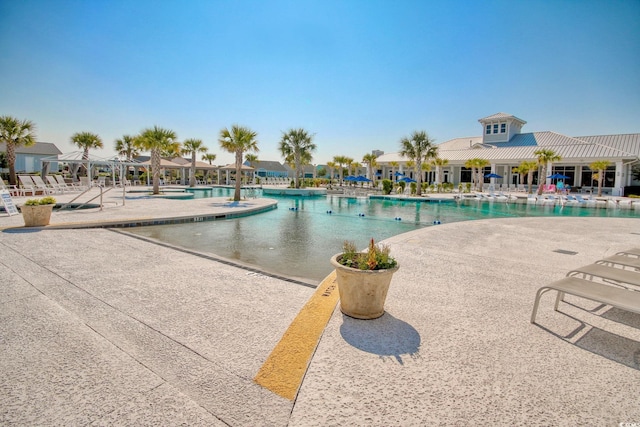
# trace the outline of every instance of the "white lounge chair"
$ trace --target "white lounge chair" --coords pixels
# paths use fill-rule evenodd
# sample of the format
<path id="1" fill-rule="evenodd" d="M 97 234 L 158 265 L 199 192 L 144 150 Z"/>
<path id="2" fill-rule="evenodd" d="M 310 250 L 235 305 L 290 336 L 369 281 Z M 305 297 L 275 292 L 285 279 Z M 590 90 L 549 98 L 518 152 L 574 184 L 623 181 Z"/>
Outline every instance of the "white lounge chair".
<path id="1" fill-rule="evenodd" d="M 26 175 L 19 175 L 18 178 L 20 182 L 21 186 L 21 190 L 23 195 L 26 196 L 27 193 L 31 193 L 31 195 L 35 196 L 36 192 L 36 190 L 35 185 L 30 176 Z"/>
<path id="2" fill-rule="evenodd" d="M 52 194 L 56 191 L 54 189 L 46 184 L 41 177 L 36 175 L 32 175 L 31 178 L 34 184 L 37 191 L 42 191 L 43 194 Z"/>
<path id="3" fill-rule="evenodd" d="M 9 185 L 5 183 L 3 179 L 0 178 L 0 190 L 4 190 L 9 191 L 10 194 L 14 196 L 18 196 L 23 195 L 21 190 L 18 186 L 14 185 Z"/>
<path id="4" fill-rule="evenodd" d="M 53 176 L 48 175 L 45 177 L 49 186 L 54 189 L 56 193 L 64 193 L 65 189 L 61 187 Z"/>

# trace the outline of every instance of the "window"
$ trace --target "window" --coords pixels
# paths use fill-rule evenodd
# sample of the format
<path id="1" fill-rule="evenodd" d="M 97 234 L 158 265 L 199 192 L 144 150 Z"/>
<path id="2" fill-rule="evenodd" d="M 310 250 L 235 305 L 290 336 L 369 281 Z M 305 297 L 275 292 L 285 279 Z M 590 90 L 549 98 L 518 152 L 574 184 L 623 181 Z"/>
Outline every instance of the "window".
<path id="1" fill-rule="evenodd" d="M 496 134 L 498 133 L 498 124 L 494 124 L 493 127 L 493 133 Z"/>
<path id="2" fill-rule="evenodd" d="M 506 133 L 506 123 L 502 123 L 500 127 L 500 133 Z"/>
<path id="3" fill-rule="evenodd" d="M 486 134 L 490 134 L 491 132 L 491 125 L 486 125 Z"/>

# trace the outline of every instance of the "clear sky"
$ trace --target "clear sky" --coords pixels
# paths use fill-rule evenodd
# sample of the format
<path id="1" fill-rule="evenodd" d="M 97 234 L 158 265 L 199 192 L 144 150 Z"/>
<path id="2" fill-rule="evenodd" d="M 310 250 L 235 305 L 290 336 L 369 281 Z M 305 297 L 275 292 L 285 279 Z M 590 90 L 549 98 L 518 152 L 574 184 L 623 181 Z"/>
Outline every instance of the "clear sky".
<path id="1" fill-rule="evenodd" d="M 113 155 L 114 139 L 156 125 L 176 131 L 180 140 L 199 137 L 218 158 L 217 164 L 232 162 L 232 155 L 222 152 L 217 141 L 220 129 L 238 123 L 257 131 L 262 160 L 282 160 L 277 149 L 282 131 L 302 127 L 313 133 L 318 147 L 313 163 L 324 163 L 339 154 L 359 160 L 372 149 L 398 152 L 400 139 L 415 130 L 424 130 L 439 142 L 483 133 L 477 119 L 504 111 L 529 122 L 522 131 L 553 131 L 572 136 L 640 132 L 640 0 L 435 1 L 373 0 L 266 1 L 218 0 L 0 0 L 0 113 L 35 121 L 39 141 L 55 143 L 64 153 L 75 150 L 68 140 L 75 131 L 91 131 L 101 136 L 106 147 L 95 155 Z"/>

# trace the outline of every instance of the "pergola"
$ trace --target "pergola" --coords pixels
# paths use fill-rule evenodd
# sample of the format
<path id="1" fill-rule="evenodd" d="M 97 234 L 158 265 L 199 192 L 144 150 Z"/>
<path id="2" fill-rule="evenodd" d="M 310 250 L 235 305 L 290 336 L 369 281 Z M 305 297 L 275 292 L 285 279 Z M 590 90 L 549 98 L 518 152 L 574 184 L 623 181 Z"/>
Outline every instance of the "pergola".
<path id="1" fill-rule="evenodd" d="M 234 163 L 224 166 L 219 168 L 220 171 L 225 171 L 226 173 L 226 182 L 228 183 L 230 180 L 230 172 L 232 171 L 236 171 L 236 167 Z M 253 167 L 242 164 L 241 167 L 241 173 L 245 173 L 251 171 L 255 170 L 254 169 Z M 220 184 L 219 179 L 220 179 L 218 173 L 218 184 Z M 238 179 L 238 177 L 235 178 Z"/>

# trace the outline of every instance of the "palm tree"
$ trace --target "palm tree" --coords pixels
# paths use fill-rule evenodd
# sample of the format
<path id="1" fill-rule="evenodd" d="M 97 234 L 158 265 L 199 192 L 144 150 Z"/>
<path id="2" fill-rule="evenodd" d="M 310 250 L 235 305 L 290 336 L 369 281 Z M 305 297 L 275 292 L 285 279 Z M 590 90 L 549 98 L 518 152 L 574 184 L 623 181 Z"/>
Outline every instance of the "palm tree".
<path id="1" fill-rule="evenodd" d="M 196 183 L 196 163 L 197 159 L 196 157 L 197 153 L 204 153 L 209 150 L 205 145 L 204 147 L 202 140 L 198 139 L 188 139 L 184 141 L 183 140 L 181 152 L 184 155 L 191 155 L 191 162 L 189 184 L 190 187 L 195 187 Z"/>
<path id="2" fill-rule="evenodd" d="M 242 161 L 244 152 L 250 151 L 259 152 L 257 137 L 257 133 L 248 128 L 233 124 L 231 130 L 224 128 L 220 131 L 219 138 L 219 142 L 222 149 L 235 155 L 236 181 L 235 186 L 234 201 L 240 201 L 241 185 Z"/>
<path id="3" fill-rule="evenodd" d="M 130 135 L 123 135 L 123 137 L 115 140 L 115 149 L 119 155 L 124 156 L 126 160 L 130 162 L 133 158 L 138 156 L 139 152 L 135 137 Z"/>
<path id="4" fill-rule="evenodd" d="M 483 191 L 484 177 L 484 168 L 490 164 L 489 160 L 478 158 L 475 161 L 478 174 L 479 190 L 481 192 Z"/>
<path id="5" fill-rule="evenodd" d="M 449 160 L 440 158 L 436 158 L 433 160 L 433 164 L 437 167 L 438 175 L 438 182 L 439 184 L 443 184 L 443 167 L 449 164 Z"/>
<path id="6" fill-rule="evenodd" d="M 339 176 L 340 183 L 341 185 L 343 181 L 344 167 L 344 165 L 349 165 L 352 159 L 349 158 L 345 156 L 334 156 L 333 158 L 333 162 L 339 166 Z"/>
<path id="7" fill-rule="evenodd" d="M 77 146 L 83 150 L 82 160 L 89 160 L 89 149 L 94 148 L 103 148 L 103 144 L 101 138 L 96 134 L 89 132 L 77 132 L 71 136 L 70 141 Z M 83 166 L 87 172 L 87 176 L 90 176 L 90 172 L 85 164 Z M 74 167 L 73 175 L 75 176 L 79 168 L 78 167 Z"/>
<path id="8" fill-rule="evenodd" d="M 280 142 L 279 150 L 287 162 L 292 164 L 295 172 L 294 178 L 295 180 L 295 188 L 300 188 L 300 175 L 303 170 L 303 166 L 312 162 L 312 154 L 317 148 L 313 141 L 313 135 L 311 135 L 303 128 L 298 129 L 290 129 L 287 133 L 283 132 L 282 138 Z"/>
<path id="9" fill-rule="evenodd" d="M 153 128 L 144 129 L 137 138 L 138 144 L 143 150 L 150 151 L 151 155 L 151 169 L 153 176 L 153 194 L 159 194 L 160 171 L 161 163 L 161 154 L 168 150 L 175 151 L 175 147 L 179 145 L 175 131 L 154 126 Z"/>
<path id="10" fill-rule="evenodd" d="M 9 172 L 9 179 L 10 185 L 17 185 L 17 180 L 15 168 L 16 154 L 16 147 L 23 146 L 30 146 L 36 144 L 35 124 L 28 120 L 20 120 L 10 116 L 0 116 L 0 142 L 6 143 L 6 160 L 8 164 Z"/>
<path id="11" fill-rule="evenodd" d="M 528 189 L 527 191 L 530 195 L 532 192 L 533 173 L 538 167 L 538 163 L 535 161 L 522 161 L 516 170 L 522 175 L 527 175 L 527 183 Z"/>
<path id="12" fill-rule="evenodd" d="M 211 165 L 213 165 L 213 160 L 214 162 L 217 156 L 218 155 L 211 153 L 206 153 L 202 155 L 201 160 L 206 161 Z M 207 169 L 207 177 L 209 178 L 211 175 L 211 171 Z M 220 172 L 216 171 L 216 175 Z M 218 183 L 219 185 L 219 180 Z"/>
<path id="13" fill-rule="evenodd" d="M 415 162 L 415 172 L 416 178 L 417 196 L 421 195 L 422 164 L 433 158 L 437 158 L 437 153 L 438 147 L 434 145 L 434 140 L 430 138 L 425 131 L 414 131 L 409 138 L 405 137 L 400 140 L 401 150 L 400 152 L 402 156 L 407 157 Z"/>
<path id="14" fill-rule="evenodd" d="M 597 173 L 598 191 L 597 196 L 600 197 L 602 196 L 602 187 L 606 169 L 607 169 L 611 162 L 606 160 L 598 160 L 600 161 L 595 161 L 590 164 L 589 167 L 592 171 L 597 169 Z"/>
<path id="15" fill-rule="evenodd" d="M 552 150 L 548 149 L 540 149 L 533 152 L 537 157 L 537 162 L 539 167 L 538 184 L 538 189 L 537 194 L 541 195 L 544 189 L 544 184 L 546 180 L 547 166 L 549 163 L 559 161 L 561 160 L 561 156 L 557 154 Z"/>
<path id="16" fill-rule="evenodd" d="M 391 161 L 390 164 L 392 168 L 392 176 L 391 178 L 395 183 L 396 179 L 395 175 L 396 169 L 399 165 L 400 164 L 396 161 Z"/>
<path id="17" fill-rule="evenodd" d="M 216 154 L 210 153 L 206 153 L 202 155 L 201 160 L 206 161 L 211 165 L 212 165 L 215 160 L 217 156 Z"/>
<path id="18" fill-rule="evenodd" d="M 362 164 L 354 160 L 355 159 L 348 158 L 349 162 L 347 167 L 349 175 L 355 176 L 360 168 L 362 167 Z"/>
<path id="19" fill-rule="evenodd" d="M 367 164 L 367 166 L 369 177 L 372 181 L 372 185 L 375 186 L 375 177 L 373 172 L 373 168 L 377 166 L 377 156 L 372 153 L 368 153 L 363 156 L 362 161 L 363 163 Z"/>
<path id="20" fill-rule="evenodd" d="M 333 161 L 329 161 L 328 163 L 327 161 L 327 166 L 329 169 L 329 183 L 331 184 L 333 178 L 333 174 L 334 170 L 338 165 L 334 162 Z"/>
<path id="21" fill-rule="evenodd" d="M 253 154 L 249 153 L 245 155 L 245 162 L 247 162 L 252 166 L 255 164 L 259 163 L 258 156 L 257 154 Z"/>

